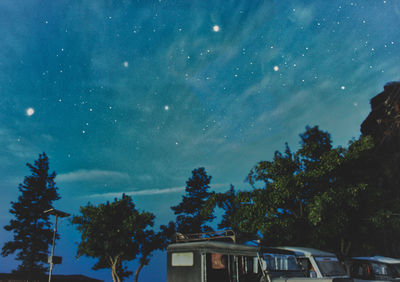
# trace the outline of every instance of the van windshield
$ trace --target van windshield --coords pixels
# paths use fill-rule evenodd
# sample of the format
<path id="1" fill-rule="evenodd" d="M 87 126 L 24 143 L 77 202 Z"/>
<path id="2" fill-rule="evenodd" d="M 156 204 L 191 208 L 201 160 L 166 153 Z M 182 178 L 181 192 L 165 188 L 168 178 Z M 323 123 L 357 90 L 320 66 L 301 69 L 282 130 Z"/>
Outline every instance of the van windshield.
<path id="1" fill-rule="evenodd" d="M 399 278 L 400 278 L 400 264 L 390 264 L 391 273 L 392 272 L 394 277 Z"/>
<path id="2" fill-rule="evenodd" d="M 315 260 L 321 272 L 324 277 L 327 276 L 327 277 L 332 276 L 346 276 L 346 272 L 344 268 L 341 263 L 340 263 L 336 257 L 315 257 Z"/>

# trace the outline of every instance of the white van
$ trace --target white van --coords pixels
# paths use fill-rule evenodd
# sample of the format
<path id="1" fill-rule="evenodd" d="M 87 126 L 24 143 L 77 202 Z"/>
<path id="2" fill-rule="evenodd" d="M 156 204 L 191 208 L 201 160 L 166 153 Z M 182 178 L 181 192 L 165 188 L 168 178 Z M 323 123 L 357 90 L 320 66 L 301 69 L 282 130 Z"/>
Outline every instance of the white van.
<path id="1" fill-rule="evenodd" d="M 301 265 L 303 269 L 310 277 L 319 278 L 324 278 L 328 277 L 333 278 L 349 278 L 344 267 L 338 259 L 336 255 L 332 253 L 310 248 L 300 247 L 285 247 L 287 246 L 278 248 L 294 252 L 298 261 Z"/>
<path id="2" fill-rule="evenodd" d="M 400 259 L 398 259 L 380 256 L 375 256 L 373 257 L 354 257 L 349 259 L 345 261 L 346 267 L 348 272 L 355 282 L 364 281 L 372 282 L 370 281 L 400 281 Z"/>

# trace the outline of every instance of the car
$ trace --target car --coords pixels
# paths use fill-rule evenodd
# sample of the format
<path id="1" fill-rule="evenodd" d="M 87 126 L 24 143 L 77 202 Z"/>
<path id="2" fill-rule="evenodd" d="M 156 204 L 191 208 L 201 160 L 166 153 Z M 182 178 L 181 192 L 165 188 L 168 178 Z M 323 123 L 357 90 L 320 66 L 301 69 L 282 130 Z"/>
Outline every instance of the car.
<path id="1" fill-rule="evenodd" d="M 345 263 L 348 274 L 352 277 L 355 282 L 361 281 L 400 281 L 400 259 L 398 259 L 380 256 L 374 256 L 372 257 L 353 257 L 349 259 L 345 260 Z"/>

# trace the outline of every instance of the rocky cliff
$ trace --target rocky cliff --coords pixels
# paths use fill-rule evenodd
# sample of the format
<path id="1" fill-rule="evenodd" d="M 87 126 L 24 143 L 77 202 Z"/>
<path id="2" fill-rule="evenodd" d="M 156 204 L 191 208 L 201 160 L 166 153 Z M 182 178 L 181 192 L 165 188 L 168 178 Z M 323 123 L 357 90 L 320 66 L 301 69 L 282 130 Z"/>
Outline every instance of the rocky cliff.
<path id="1" fill-rule="evenodd" d="M 364 135 L 371 135 L 377 147 L 389 149 L 400 149 L 400 82 L 390 82 L 384 86 L 384 91 L 370 100 L 371 108 L 371 112 L 361 125 L 361 133 Z"/>

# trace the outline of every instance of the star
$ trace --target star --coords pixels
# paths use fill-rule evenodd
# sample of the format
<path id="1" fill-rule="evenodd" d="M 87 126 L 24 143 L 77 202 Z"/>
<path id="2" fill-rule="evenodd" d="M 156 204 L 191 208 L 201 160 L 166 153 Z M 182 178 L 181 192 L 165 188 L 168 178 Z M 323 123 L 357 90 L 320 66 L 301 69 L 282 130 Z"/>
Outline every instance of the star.
<path id="1" fill-rule="evenodd" d="M 30 107 L 30 109 L 29 107 L 26 111 L 26 113 L 28 116 L 32 116 L 35 112 L 34 109 Z"/>
<path id="2" fill-rule="evenodd" d="M 168 111 L 169 110 L 169 106 L 167 105 L 164 106 L 165 111 Z"/>
<path id="3" fill-rule="evenodd" d="M 213 27 L 213 31 L 215 32 L 219 32 L 220 31 L 220 27 L 218 25 L 214 25 Z"/>
<path id="4" fill-rule="evenodd" d="M 124 61 L 123 65 L 125 68 L 129 67 L 129 63 L 126 61 Z"/>
<path id="5" fill-rule="evenodd" d="M 273 69 L 275 72 L 279 71 L 279 67 L 278 66 L 274 66 Z"/>

